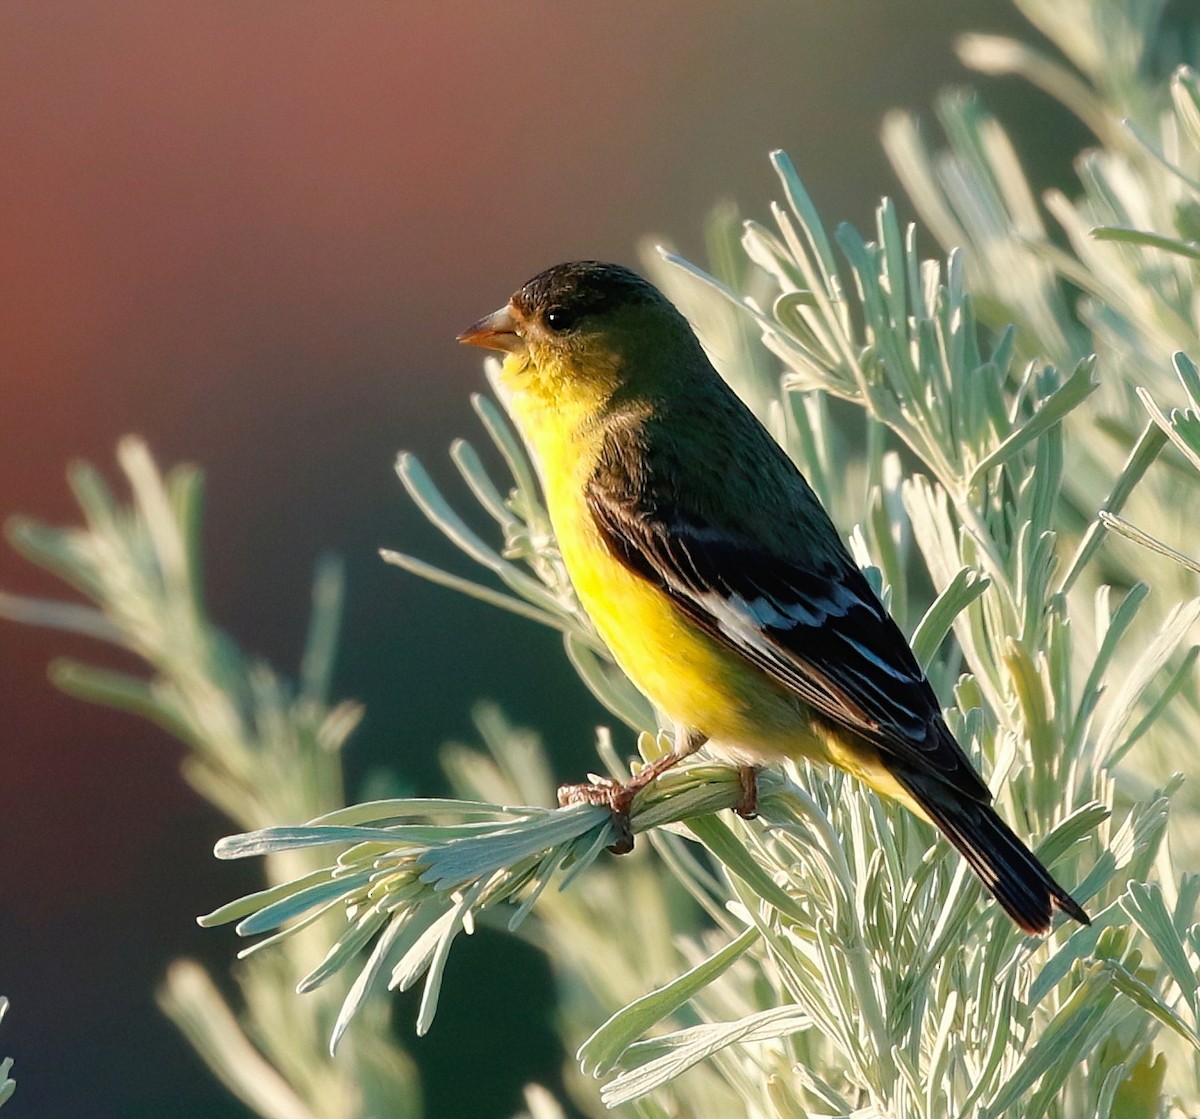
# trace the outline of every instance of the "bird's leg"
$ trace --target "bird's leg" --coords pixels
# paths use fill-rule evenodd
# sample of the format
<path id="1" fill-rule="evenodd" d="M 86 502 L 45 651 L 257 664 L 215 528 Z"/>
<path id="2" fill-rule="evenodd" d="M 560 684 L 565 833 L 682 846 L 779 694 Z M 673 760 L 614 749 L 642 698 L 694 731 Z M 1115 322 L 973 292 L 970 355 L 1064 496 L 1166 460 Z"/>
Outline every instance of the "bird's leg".
<path id="1" fill-rule="evenodd" d="M 684 728 L 677 728 L 674 748 L 643 767 L 635 777 L 623 782 L 607 778 L 593 779 L 594 783 L 561 786 L 558 791 L 558 801 L 561 808 L 582 802 L 609 808 L 617 829 L 617 837 L 609 849 L 613 854 L 626 854 L 633 850 L 634 841 L 629 819 L 630 808 L 637 793 L 664 772 L 699 749 L 707 739 L 706 735 Z"/>
<path id="2" fill-rule="evenodd" d="M 738 771 L 739 798 L 733 809 L 742 818 L 748 820 L 758 818 L 758 801 L 757 778 L 760 767 L 751 765 L 741 765 Z"/>

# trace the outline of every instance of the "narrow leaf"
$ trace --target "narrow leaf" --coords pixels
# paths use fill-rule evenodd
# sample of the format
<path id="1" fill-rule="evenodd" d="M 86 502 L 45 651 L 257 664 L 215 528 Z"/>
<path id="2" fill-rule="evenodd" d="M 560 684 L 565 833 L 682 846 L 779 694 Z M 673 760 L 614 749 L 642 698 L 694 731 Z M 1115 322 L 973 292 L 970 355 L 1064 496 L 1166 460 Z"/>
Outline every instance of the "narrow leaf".
<path id="1" fill-rule="evenodd" d="M 760 938 L 758 928 L 750 927 L 713 955 L 663 986 L 640 997 L 612 1016 L 583 1043 L 577 1055 L 584 1075 L 601 1076 L 611 1071 L 623 1051 L 634 1041 L 722 974 Z"/>

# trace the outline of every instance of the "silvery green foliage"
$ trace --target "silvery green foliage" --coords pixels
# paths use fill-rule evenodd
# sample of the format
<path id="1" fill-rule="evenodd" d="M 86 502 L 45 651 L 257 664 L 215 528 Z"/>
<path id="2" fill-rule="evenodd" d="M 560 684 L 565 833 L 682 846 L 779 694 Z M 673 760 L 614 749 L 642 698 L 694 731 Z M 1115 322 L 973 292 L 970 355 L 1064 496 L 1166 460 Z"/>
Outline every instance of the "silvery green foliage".
<path id="1" fill-rule="evenodd" d="M 9 1075 L 12 1067 L 12 1058 L 4 1058 L 0 1063 L 0 1107 L 9 1100 L 15 1091 L 16 1083 Z M 9 1000 L 5 997 L 0 997 L 0 1021 L 2 1021 L 9 1008 Z"/>
<path id="2" fill-rule="evenodd" d="M 6 525 L 10 540 L 27 558 L 59 576 L 94 605 L 35 600 L 0 594 L 0 616 L 70 630 L 113 643 L 140 658 L 150 669 L 146 678 L 58 659 L 50 666 L 53 682 L 74 696 L 137 713 L 161 725 L 188 746 L 183 772 L 194 788 L 245 828 L 310 818 L 344 804 L 339 749 L 361 717 L 357 704 L 326 702 L 341 607 L 340 566 L 324 563 L 315 580 L 313 617 L 298 683 L 291 686 L 263 663 L 248 659 L 207 619 L 199 575 L 200 476 L 193 468 L 177 467 L 163 476 L 140 441 L 126 438 L 117 452 L 133 496 L 129 505 L 118 501 L 95 469 L 76 463 L 69 478 L 86 520 L 80 528 L 59 529 L 16 517 Z M 263 1119 L 343 1119 L 385 1113 L 406 1119 L 420 1115 L 420 1096 L 414 1068 L 404 1051 L 386 1035 L 387 1007 L 378 999 L 364 1008 L 366 1020 L 339 1062 L 325 1056 L 327 1028 L 343 994 L 334 988 L 292 1006 L 295 976 L 314 966 L 330 933 L 318 926 L 291 939 L 282 954 L 265 954 L 241 965 L 236 973 L 245 1007 L 236 1015 L 207 973 L 190 960 L 172 965 L 158 1001 L 224 1084 Z M 267 877 L 274 883 L 289 883 L 313 869 L 307 852 L 285 851 L 267 861 Z"/>
<path id="3" fill-rule="evenodd" d="M 1069 237 L 1070 253 L 1056 248 L 1003 131 L 972 101 L 944 102 L 951 154 L 932 156 L 898 117 L 887 143 L 927 222 L 950 251 L 945 262 L 926 261 L 886 201 L 870 234 L 824 228 L 788 160 L 774 156 L 783 198 L 769 225 L 717 223 L 711 233 L 712 277 L 672 257 L 656 277 L 694 318 L 722 371 L 807 472 L 927 665 L 956 732 L 990 779 L 1001 811 L 1094 915 L 1090 929 L 1060 923 L 1045 941 L 1026 937 L 999 915 L 953 852 L 923 825 L 837 774 L 807 764 L 764 775 L 761 820 L 747 824 L 723 811 L 736 797 L 732 772 L 701 756 L 656 782 L 633 807 L 643 851 L 621 864 L 597 857 L 612 831 L 601 810 L 518 807 L 551 803 L 546 764 L 527 735 L 482 712 L 488 756 L 457 748 L 446 758 L 460 801 L 291 804 L 291 814 L 244 812 L 245 774 L 229 772 L 231 814 L 254 832 L 225 842 L 222 854 L 270 854 L 271 887 L 213 913 L 308 959 L 257 953 L 256 967 L 277 966 L 250 1000 L 253 1014 L 284 1032 L 313 999 L 332 999 L 283 1047 L 227 1051 L 221 1002 L 192 987 L 192 1034 L 214 1067 L 245 1087 L 261 1070 L 275 1095 L 249 1101 L 264 1116 L 372 1114 L 339 1104 L 346 1051 L 380 1031 L 350 1031 L 335 1063 L 317 1057 L 316 1020 L 337 1039 L 353 1015 L 373 1014 L 372 989 L 426 982 L 420 1028 L 428 1027 L 452 943 L 478 921 L 502 919 L 546 949 L 560 976 L 562 1029 L 581 1059 L 568 1087 L 581 1110 L 647 1116 L 1144 1116 L 1200 1113 L 1196 908 L 1200 878 L 1181 874 L 1167 835 L 1169 806 L 1194 832 L 1198 814 L 1171 774 L 1200 737 L 1194 693 L 1197 427 L 1197 79 L 1185 68 L 1163 89 L 1148 80 L 1145 54 L 1160 6 L 1128 0 L 1021 1 L 1076 69 L 1016 45 L 973 38 L 964 49 L 977 63 L 1023 73 L 1079 112 L 1103 146 L 1080 161 L 1084 198 L 1045 200 Z M 28 539 L 28 551 L 106 607 L 103 616 L 21 604 L 39 620 L 131 639 L 167 681 L 152 689 L 85 675 L 94 696 L 144 710 L 186 736 L 180 696 L 237 735 L 249 707 L 211 633 L 181 660 L 146 635 L 196 630 L 196 594 L 160 511 L 188 523 L 187 486 L 175 480 L 158 496 L 135 477 L 138 513 L 120 511 L 84 476 L 87 533 Z M 491 530 L 452 510 L 417 460 L 402 455 L 399 475 L 422 511 L 493 578 L 484 584 L 392 552 L 388 561 L 557 629 L 581 678 L 638 739 L 644 758 L 665 748 L 647 704 L 614 667 L 576 603 L 555 548 L 533 468 L 499 406 L 480 396 L 474 404 L 508 471 L 491 479 L 467 443 L 451 450 Z M 556 1105 L 535 1090 L 527 1100 L 532 1119 L 556 1115 Z M 624 773 L 619 751 L 601 735 L 605 768 Z M 283 977 L 304 974 L 305 999 L 285 993 Z M 1075 317 L 1064 281 L 1084 292 Z M 154 578 L 129 589 L 150 556 Z M 292 1077 L 269 1079 L 273 1057 Z"/>
<path id="4" fill-rule="evenodd" d="M 978 114 L 952 129 L 961 161 L 992 154 L 998 185 L 976 176 L 957 195 L 963 212 L 976 218 L 999 196 L 1017 206 L 1025 227 L 981 264 L 971 254 L 990 227 L 981 218 L 943 268 L 922 260 L 886 202 L 869 243 L 847 226 L 827 235 L 786 158 L 775 157 L 785 196 L 772 229 L 747 224 L 740 239 L 753 266 L 708 287 L 741 309 L 786 373 L 780 387 L 760 357 L 747 361 L 746 328 L 668 270 L 657 277 L 695 318 L 723 372 L 801 463 L 833 508 L 867 510 L 851 539 L 861 563 L 873 565 L 897 615 L 910 620 L 918 561 L 942 596 L 913 635 L 927 662 L 952 623 L 961 653 L 934 658 L 931 671 L 959 702 L 951 722 L 984 758 L 1004 814 L 1043 840 L 1038 851 L 1065 878 L 1073 862 L 1097 916 L 1093 927 L 1038 947 L 977 913 L 974 883 L 912 821 L 883 809 L 837 775 L 803 773 L 812 808 L 801 844 L 785 844 L 786 824 L 740 836 L 739 848 L 794 894 L 786 906 L 741 889 L 737 871 L 724 861 L 727 885 L 745 925 L 728 927 L 729 894 L 708 897 L 728 935 L 686 973 L 619 1012 L 581 1050 L 586 1070 L 609 1076 L 605 1100 L 653 1099 L 682 1071 L 708 1058 L 749 1114 L 793 1114 L 803 1106 L 831 1114 L 1156 1114 L 1164 1111 L 1162 1046 L 1174 1053 L 1170 1090 L 1184 1114 L 1197 1109 L 1196 879 L 1176 874 L 1164 837 L 1167 804 L 1179 785 L 1167 773 L 1159 788 L 1130 772 L 1131 751 L 1178 757 L 1200 729 L 1190 702 L 1197 603 L 1176 594 L 1189 549 L 1170 550 L 1121 516 L 1168 442 L 1191 460 L 1195 407 L 1195 327 L 1163 333 L 1163 301 L 1137 292 L 1148 273 L 1194 309 L 1194 246 L 1111 212 L 1088 216 L 1100 240 L 1135 247 L 1122 302 L 1107 307 L 1097 261 L 1080 330 L 1046 263 L 1025 243 L 1039 219 L 999 132 Z M 1006 291 L 1021 314 L 982 347 L 964 264 L 983 271 L 990 318 Z M 1113 529 L 1149 545 L 1184 566 L 1121 562 L 1100 545 Z M 1184 130 L 1195 116 L 1195 76 L 1177 71 L 1164 127 Z M 854 464 L 830 415 L 835 398 L 856 407 L 865 454 Z M 1123 595 L 1108 588 L 1109 572 L 1143 566 L 1167 592 L 1154 604 L 1134 578 Z M 1111 88 L 1144 106 L 1153 101 L 1134 65 L 1104 69 Z M 718 998 L 736 965 L 738 990 L 769 990 L 734 1017 Z M 1096 4 L 1100 50 L 1130 50 Z M 1192 506 L 1162 497 L 1156 483 L 1150 525 Z M 1163 412 L 1147 384 L 1185 396 L 1190 411 Z M 1129 363 L 1130 342 L 1158 341 L 1158 362 Z M 685 848 L 669 861 L 684 881 L 703 880 L 703 863 L 687 869 Z M 1132 426 L 1117 406 L 1139 397 L 1146 419 Z M 905 479 L 895 447 L 914 452 L 921 470 Z M 1180 177 L 1151 151 L 1139 168 Z M 1126 198 L 1161 185 L 1126 176 Z M 719 863 L 729 849 L 691 827 Z M 429 478 L 406 472 L 410 487 L 431 494 Z M 1145 253 L 1180 258 L 1155 272 Z M 528 507 L 535 495 L 519 486 L 514 504 Z M 938 916 L 912 931 L 915 912 Z M 845 478 L 862 478 L 862 489 L 846 494 Z M 1049 354 L 1067 367 L 1062 373 L 1036 356 Z M 965 178 L 955 165 L 943 177 L 953 185 Z M 1153 197 L 1178 200 L 1179 183 Z M 516 549 L 490 565 L 522 558 Z"/>
<path id="5" fill-rule="evenodd" d="M 1066 593 L 1096 552 L 1077 529 L 1076 508 L 1064 495 L 1068 416 L 1093 405 L 1095 362 L 1083 357 L 1067 371 L 1017 357 L 1012 330 L 984 343 L 956 253 L 942 266 L 918 258 L 914 238 L 884 202 L 870 242 L 845 225 L 828 237 L 785 156 L 775 156 L 787 205 L 775 208 L 775 229 L 747 225 L 742 242 L 774 297 L 752 301 L 685 264 L 659 278 L 693 310 L 709 293 L 740 308 L 785 370 L 777 382 L 765 362 L 725 371 L 838 508 L 844 461 L 836 459 L 830 400 L 847 401 L 866 448 L 852 547 L 913 632 L 918 654 L 955 703 L 950 722 L 989 773 L 1001 812 L 1035 838 L 1039 854 L 1093 909 L 1092 928 L 1061 927 L 1045 942 L 1025 937 L 990 908 L 956 856 L 921 825 L 835 773 L 802 764 L 765 800 L 762 824 L 698 817 L 685 821 L 691 844 L 667 835 L 658 844 L 667 865 L 717 922 L 723 936 L 691 934 L 678 976 L 617 1012 L 579 1051 L 584 1071 L 606 1078 L 601 1097 L 609 1106 L 633 1101 L 647 1115 L 685 1105 L 687 1072 L 706 1061 L 747 1114 L 1110 1115 L 1158 1075 L 1152 1044 L 1164 1028 L 1197 1046 L 1194 966 L 1187 939 L 1200 882 L 1178 881 L 1162 841 L 1173 783 L 1137 797 L 1118 796 L 1115 769 L 1190 676 L 1195 654 L 1185 648 L 1200 602 L 1182 602 L 1135 642 L 1129 634 L 1147 599 L 1145 586 L 1077 604 Z M 587 632 L 549 542 L 532 563 L 528 544 L 546 525 L 530 466 L 520 462 L 509 499 L 488 505 L 507 543 L 492 549 L 471 533 L 471 551 L 528 605 L 546 611 L 571 643 Z M 426 473 L 404 458 L 401 477 L 431 518 L 461 542 L 466 522 L 446 507 Z M 596 650 L 584 680 L 632 725 L 652 729 L 613 690 L 612 670 Z M 1122 493 L 1144 472 L 1143 456 L 1108 473 L 1107 490 Z M 941 592 L 916 620 L 920 572 Z M 510 459 L 519 449 L 493 416 L 488 429 Z M 906 477 L 899 449 L 907 447 L 922 467 Z M 1072 622 L 1081 609 L 1090 615 L 1081 641 Z M 524 577 L 543 582 L 536 595 L 525 594 Z M 472 489 L 501 494 L 476 476 Z"/>
<path id="6" fill-rule="evenodd" d="M 1019 349 L 1065 364 L 1093 352 L 1099 357 L 1102 391 L 1099 406 L 1078 418 L 1089 430 L 1072 442 L 1080 470 L 1071 472 L 1067 484 L 1085 501 L 1098 502 L 1099 465 L 1140 445 L 1144 453 L 1164 434 L 1194 469 L 1180 472 L 1173 457 L 1140 484 L 1133 505 L 1145 504 L 1157 530 L 1183 542 L 1191 525 L 1188 499 L 1198 465 L 1195 362 L 1200 356 L 1200 114 L 1200 47 L 1195 39 L 1174 43 L 1159 28 L 1164 4 L 1137 0 L 1074 0 L 1065 4 L 1023 0 L 1017 5 L 1062 51 L 1065 59 L 1050 58 L 1016 42 L 989 36 L 969 36 L 959 47 L 965 62 L 991 74 L 1020 74 L 1058 99 L 1092 131 L 1098 144 L 1078 156 L 1079 197 L 1049 190 L 1038 203 L 1005 132 L 974 97 L 954 93 L 939 99 L 938 112 L 950 148 L 934 152 L 922 138 L 914 117 L 896 113 L 885 125 L 884 144 L 923 218 L 945 246 L 962 247 L 970 287 L 992 321 L 1015 322 Z M 1118 547 L 1105 560 L 1134 576 L 1146 570 L 1147 555 Z M 1193 584 L 1191 576 L 1166 564 L 1154 568 L 1157 583 L 1174 577 L 1180 596 Z M 1125 521 L 1109 518 L 1098 527 L 1096 542 L 1107 529 L 1121 531 Z M 1170 70 L 1179 61 L 1166 81 L 1147 80 L 1147 73 Z M 1154 456 L 1143 454 L 1143 471 Z"/>

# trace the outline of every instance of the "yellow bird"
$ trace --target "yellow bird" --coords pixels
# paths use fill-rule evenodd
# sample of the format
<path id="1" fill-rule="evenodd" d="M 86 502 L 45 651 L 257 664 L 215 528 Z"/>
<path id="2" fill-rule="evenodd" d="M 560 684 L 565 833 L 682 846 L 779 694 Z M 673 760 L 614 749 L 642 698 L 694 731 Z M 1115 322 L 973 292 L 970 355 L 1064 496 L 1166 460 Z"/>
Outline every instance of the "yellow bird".
<path id="1" fill-rule="evenodd" d="M 556 265 L 527 282 L 505 306 L 459 335 L 459 341 L 505 352 L 501 376 L 518 423 L 539 464 L 550 519 L 579 600 L 626 675 L 679 728 L 676 749 L 626 785 L 601 792 L 616 811 L 627 809 L 634 790 L 707 741 L 715 752 L 746 768 L 799 757 L 828 760 L 940 828 L 1015 922 L 1027 932 L 1047 932 L 1055 905 L 1083 924 L 1089 917 L 991 808 L 988 789 L 948 729 L 937 700 L 900 630 L 869 586 L 801 472 L 714 370 L 685 318 L 657 289 L 626 268 L 592 261 Z"/>

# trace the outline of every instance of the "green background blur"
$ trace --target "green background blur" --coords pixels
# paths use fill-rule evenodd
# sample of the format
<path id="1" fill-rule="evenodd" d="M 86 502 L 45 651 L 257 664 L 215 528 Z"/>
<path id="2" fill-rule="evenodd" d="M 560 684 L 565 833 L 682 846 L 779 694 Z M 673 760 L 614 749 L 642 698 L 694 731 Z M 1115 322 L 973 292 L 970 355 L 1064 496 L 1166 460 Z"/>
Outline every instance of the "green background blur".
<path id="1" fill-rule="evenodd" d="M 369 708 L 347 758 L 353 782 L 385 764 L 421 795 L 440 791 L 434 751 L 447 738 L 471 739 L 470 704 L 485 696 L 547 736 L 560 778 L 580 778 L 601 712 L 572 675 L 552 636 L 384 567 L 375 549 L 392 546 L 467 570 L 406 502 L 391 469 L 397 449 L 415 450 L 456 495 L 444 448 L 454 435 L 479 436 L 466 396 L 482 386 L 479 354 L 453 345 L 453 335 L 546 265 L 580 256 L 636 263 L 636 243 L 650 233 L 697 257 L 704 214 L 728 197 L 757 217 L 778 193 L 765 157 L 772 146 L 789 150 L 826 220 L 869 225 L 877 195 L 897 190 L 876 140 L 881 113 L 893 105 L 927 111 L 937 88 L 966 79 L 951 50 L 961 29 L 1027 32 L 1005 4 L 956 0 L 768 2 L 443 3 L 278 0 L 4 0 L 0 27 L 0 510 L 74 522 L 63 466 L 77 456 L 110 467 L 118 436 L 142 433 L 163 465 L 189 459 L 207 470 L 206 559 L 211 612 L 245 647 L 293 674 L 302 640 L 312 564 L 323 550 L 347 557 L 349 597 L 337 691 Z M 97 655 L 85 642 L 0 626 L 4 744 L 0 905 L 0 988 L 14 1003 L 0 1036 L 20 1083 L 13 1113 L 30 1117 L 244 1116 L 154 1009 L 151 993 L 171 958 L 193 954 L 223 972 L 237 947 L 229 931 L 199 931 L 194 916 L 256 885 L 255 867 L 214 863 L 210 846 L 229 827 L 179 780 L 180 748 L 155 728 L 60 697 L 43 678 L 52 654 Z M 548 968 L 532 953 L 484 935 L 456 950 L 433 1036 L 411 1045 L 425 1068 L 428 1116 L 508 1116 L 526 1079 L 554 1082 L 560 1060 L 544 1018 L 551 999 Z M 988 102 L 1021 126 L 1020 149 L 1040 183 L 1065 182 L 1082 134 L 1029 90 L 989 84 Z M 0 556 L 0 587 L 54 595 L 60 588 L 5 550 Z M 401 1001 L 396 1022 L 411 1041 L 412 1005 Z"/>

